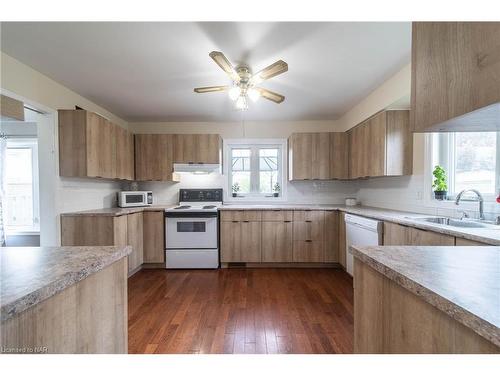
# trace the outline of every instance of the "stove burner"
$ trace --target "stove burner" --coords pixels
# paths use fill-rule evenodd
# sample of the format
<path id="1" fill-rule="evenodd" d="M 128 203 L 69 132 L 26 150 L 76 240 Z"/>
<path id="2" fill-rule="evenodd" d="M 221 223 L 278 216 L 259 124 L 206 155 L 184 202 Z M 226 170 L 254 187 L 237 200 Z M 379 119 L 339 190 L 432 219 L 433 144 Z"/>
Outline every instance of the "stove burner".
<path id="1" fill-rule="evenodd" d="M 202 209 L 213 209 L 217 207 L 214 205 L 207 205 L 202 207 L 204 208 Z"/>
<path id="2" fill-rule="evenodd" d="M 192 206 L 187 205 L 184 205 L 180 206 L 173 208 L 177 210 L 180 209 L 188 209 Z"/>

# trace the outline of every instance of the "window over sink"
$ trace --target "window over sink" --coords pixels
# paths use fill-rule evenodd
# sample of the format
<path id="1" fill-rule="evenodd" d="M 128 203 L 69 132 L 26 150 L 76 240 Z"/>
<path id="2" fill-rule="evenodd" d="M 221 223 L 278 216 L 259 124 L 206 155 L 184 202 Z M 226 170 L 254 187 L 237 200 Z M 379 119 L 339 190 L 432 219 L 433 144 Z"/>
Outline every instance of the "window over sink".
<path id="1" fill-rule="evenodd" d="M 286 193 L 284 166 L 286 165 L 286 139 L 230 139 L 224 141 L 225 173 L 227 177 L 227 184 L 226 188 L 227 194 L 226 200 L 235 201 L 242 201 L 247 200 L 256 201 L 283 200 Z"/>
<path id="2" fill-rule="evenodd" d="M 454 199 L 459 192 L 465 189 L 477 189 L 487 201 L 493 201 L 498 193 L 500 186 L 499 180 L 500 138 L 497 132 L 457 132 L 455 133 L 439 133 L 429 134 L 432 152 L 429 173 L 431 173 L 435 165 L 441 165 L 447 173 L 448 193 L 448 199 Z"/>

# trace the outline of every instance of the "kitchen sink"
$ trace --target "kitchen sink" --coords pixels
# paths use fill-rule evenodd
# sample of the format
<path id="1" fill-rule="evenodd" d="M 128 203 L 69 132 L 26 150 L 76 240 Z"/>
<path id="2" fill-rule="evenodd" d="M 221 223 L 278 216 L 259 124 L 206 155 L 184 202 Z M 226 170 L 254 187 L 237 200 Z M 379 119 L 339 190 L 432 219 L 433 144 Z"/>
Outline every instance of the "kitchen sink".
<path id="1" fill-rule="evenodd" d="M 496 229 L 500 229 L 500 226 L 490 223 L 471 220 L 459 220 L 451 218 L 445 217 L 428 217 L 410 218 L 409 219 L 431 223 L 436 224 L 456 227 L 465 228 L 473 228 Z"/>

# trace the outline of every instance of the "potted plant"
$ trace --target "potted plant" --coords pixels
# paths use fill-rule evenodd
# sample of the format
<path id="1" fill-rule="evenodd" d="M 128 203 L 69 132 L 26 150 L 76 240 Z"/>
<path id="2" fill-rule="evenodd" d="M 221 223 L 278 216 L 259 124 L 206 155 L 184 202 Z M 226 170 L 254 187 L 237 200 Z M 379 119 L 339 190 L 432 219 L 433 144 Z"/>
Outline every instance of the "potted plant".
<path id="1" fill-rule="evenodd" d="M 232 195 L 233 197 L 237 197 L 237 194 L 240 190 L 240 186 L 238 182 L 237 182 L 232 185 Z"/>
<path id="2" fill-rule="evenodd" d="M 436 200 L 444 200 L 447 194 L 447 190 L 446 173 L 444 169 L 440 166 L 438 165 L 434 168 L 433 172 L 434 180 L 432 186 L 434 189 L 434 195 Z"/>
<path id="3" fill-rule="evenodd" d="M 276 182 L 273 187 L 273 196 L 275 197 L 279 197 L 280 188 L 280 184 L 277 182 Z"/>

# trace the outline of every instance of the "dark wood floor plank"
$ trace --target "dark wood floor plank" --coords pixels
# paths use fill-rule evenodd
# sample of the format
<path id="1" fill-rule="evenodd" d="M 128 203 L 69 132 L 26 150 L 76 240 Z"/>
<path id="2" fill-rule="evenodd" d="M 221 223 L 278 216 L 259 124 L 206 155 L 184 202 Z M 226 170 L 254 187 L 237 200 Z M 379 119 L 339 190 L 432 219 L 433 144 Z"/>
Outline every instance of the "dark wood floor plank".
<path id="1" fill-rule="evenodd" d="M 128 297 L 129 309 L 129 353 L 237 353 L 256 354 L 275 353 L 353 353 L 353 301 L 352 278 L 342 270 L 334 269 L 259 269 L 184 270 L 142 270 L 129 279 Z"/>

